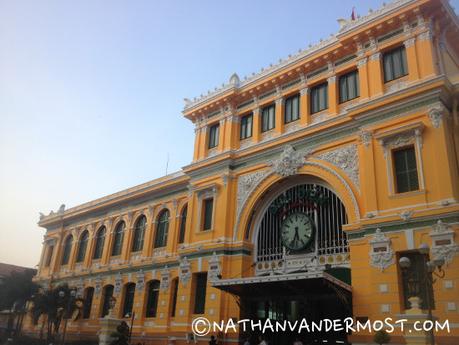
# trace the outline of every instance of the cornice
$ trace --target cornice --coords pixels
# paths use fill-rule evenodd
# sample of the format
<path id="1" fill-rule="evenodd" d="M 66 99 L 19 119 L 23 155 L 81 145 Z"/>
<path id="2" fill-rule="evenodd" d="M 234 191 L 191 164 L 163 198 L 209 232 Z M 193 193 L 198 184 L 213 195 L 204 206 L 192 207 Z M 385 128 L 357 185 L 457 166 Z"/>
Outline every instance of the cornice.
<path id="1" fill-rule="evenodd" d="M 398 11 L 403 7 L 416 3 L 419 0 L 397 0 L 371 12 L 367 15 L 360 17 L 353 21 L 340 20 L 341 26 L 340 30 L 335 34 L 324 40 L 320 40 L 319 42 L 304 49 L 300 49 L 297 53 L 289 55 L 286 59 L 280 59 L 277 64 L 272 64 L 266 68 L 262 68 L 260 72 L 244 77 L 242 81 L 238 78 L 237 74 L 233 74 L 227 84 L 223 84 L 220 88 L 216 88 L 212 91 L 208 91 L 207 94 L 191 99 L 185 99 L 184 113 L 190 112 L 203 104 L 208 102 L 221 96 L 229 91 L 234 91 L 251 85 L 278 72 L 287 67 L 311 56 L 326 48 L 338 43 L 340 38 L 387 15 L 391 14 Z"/>
<path id="2" fill-rule="evenodd" d="M 184 183 L 188 183 L 188 176 L 181 170 L 179 171 L 147 182 L 94 200 L 56 213 L 52 212 L 48 215 L 40 218 L 38 225 L 42 227 L 47 227 L 62 222 L 66 219 L 80 215 L 80 214 L 90 212 L 100 208 L 108 206 L 113 203 L 120 202 L 120 201 L 135 197 L 141 194 L 148 193 L 161 190 L 168 187 L 172 183 L 173 187 L 179 186 L 181 181 Z"/>

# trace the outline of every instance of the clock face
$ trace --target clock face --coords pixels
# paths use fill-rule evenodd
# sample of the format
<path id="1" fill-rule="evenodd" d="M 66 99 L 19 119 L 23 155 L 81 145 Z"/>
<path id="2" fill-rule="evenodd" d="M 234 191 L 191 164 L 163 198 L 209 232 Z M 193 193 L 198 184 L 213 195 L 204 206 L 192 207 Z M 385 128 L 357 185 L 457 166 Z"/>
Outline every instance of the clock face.
<path id="1" fill-rule="evenodd" d="M 310 242 L 312 238 L 313 232 L 313 225 L 308 215 L 302 212 L 298 212 L 289 215 L 282 224 L 281 231 L 281 236 L 283 244 L 288 248 L 292 250 L 300 250 L 306 247 Z"/>

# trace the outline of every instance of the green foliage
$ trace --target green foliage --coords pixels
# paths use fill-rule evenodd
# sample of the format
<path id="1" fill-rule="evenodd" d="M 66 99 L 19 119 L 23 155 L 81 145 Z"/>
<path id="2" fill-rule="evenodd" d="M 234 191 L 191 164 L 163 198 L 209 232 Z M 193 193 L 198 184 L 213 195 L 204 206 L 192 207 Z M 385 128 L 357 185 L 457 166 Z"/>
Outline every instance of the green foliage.
<path id="1" fill-rule="evenodd" d="M 389 334 L 384 330 L 379 330 L 381 331 L 376 332 L 373 339 L 377 344 L 381 345 L 389 343 L 391 338 Z"/>
<path id="2" fill-rule="evenodd" d="M 28 270 L 21 272 L 13 272 L 5 279 L 0 291 L 0 310 L 7 309 L 11 310 L 13 307 L 17 310 L 21 310 L 24 308 L 26 301 L 30 299 L 32 295 L 38 291 L 39 285 L 33 282 L 32 279 L 35 273 L 35 270 Z"/>

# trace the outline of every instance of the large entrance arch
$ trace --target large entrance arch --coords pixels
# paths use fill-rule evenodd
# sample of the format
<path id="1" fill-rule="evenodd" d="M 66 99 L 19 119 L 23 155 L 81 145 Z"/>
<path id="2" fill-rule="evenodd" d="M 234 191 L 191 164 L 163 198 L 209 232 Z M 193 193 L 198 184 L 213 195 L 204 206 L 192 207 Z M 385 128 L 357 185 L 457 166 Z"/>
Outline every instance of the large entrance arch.
<path id="1" fill-rule="evenodd" d="M 297 175 L 285 179 L 275 184 L 263 194 L 256 206 L 256 210 L 253 214 L 253 223 L 246 229 L 248 237 L 254 245 L 254 261 L 257 275 L 276 273 L 288 274 L 294 272 L 323 268 L 327 265 L 335 267 L 349 267 L 348 242 L 342 226 L 347 223 L 347 215 L 345 207 L 330 185 L 318 178 L 306 175 Z"/>
<path id="2" fill-rule="evenodd" d="M 325 319 L 344 319 L 352 315 L 349 256 L 347 238 L 341 227 L 349 221 L 345 206 L 331 185 L 316 176 L 301 174 L 297 174 L 277 180 L 264 190 L 250 210 L 251 218 L 246 227 L 244 237 L 253 243 L 253 276 L 217 281 L 214 286 L 239 297 L 241 310 L 241 317 L 265 322 L 267 318 L 273 321 L 293 321 L 305 319 L 309 322 L 320 322 Z M 304 344 L 319 341 L 346 343 L 347 335 L 342 332 L 316 332 L 312 334 L 300 334 Z M 299 333 L 287 331 L 280 333 L 274 333 L 267 335 L 271 343 L 280 345 L 292 343 Z M 255 335 L 244 334 L 243 337 Z"/>

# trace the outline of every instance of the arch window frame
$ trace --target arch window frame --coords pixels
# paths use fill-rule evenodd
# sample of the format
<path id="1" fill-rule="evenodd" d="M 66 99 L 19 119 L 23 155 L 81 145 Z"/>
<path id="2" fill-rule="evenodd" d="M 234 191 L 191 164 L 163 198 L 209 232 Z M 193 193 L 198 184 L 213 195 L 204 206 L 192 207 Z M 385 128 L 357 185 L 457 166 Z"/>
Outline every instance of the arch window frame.
<path id="1" fill-rule="evenodd" d="M 79 263 L 84 262 L 86 255 L 87 248 L 89 240 L 89 231 L 85 229 L 82 233 L 78 242 L 78 247 L 76 259 L 76 263 Z"/>
<path id="2" fill-rule="evenodd" d="M 101 307 L 102 307 L 101 312 L 100 314 L 102 318 L 109 314 L 110 306 L 110 301 L 113 296 L 114 292 L 114 287 L 112 284 L 108 284 L 103 287 L 103 293 Z M 106 292 L 110 291 L 110 293 Z"/>
<path id="3" fill-rule="evenodd" d="M 139 252 L 143 250 L 145 235 L 145 233 L 147 225 L 147 220 L 146 216 L 142 214 L 137 219 L 135 223 L 134 230 L 131 252 Z"/>
<path id="4" fill-rule="evenodd" d="M 159 248 L 166 247 L 167 243 L 169 227 L 170 212 L 168 209 L 164 209 L 158 214 L 157 218 L 157 222 L 155 235 L 154 248 Z"/>
<path id="5" fill-rule="evenodd" d="M 136 288 L 136 284 L 133 282 L 129 282 L 124 286 L 123 301 L 122 312 L 121 318 L 131 317 L 133 311 L 134 305 L 135 296 Z"/>
<path id="6" fill-rule="evenodd" d="M 186 225 L 188 210 L 188 204 L 185 204 L 182 208 L 180 215 L 180 221 L 179 228 L 178 241 L 177 239 L 178 244 L 180 244 L 184 243 L 185 239 L 186 229 Z"/>
<path id="7" fill-rule="evenodd" d="M 120 221 L 116 226 L 114 231 L 113 234 L 113 241 L 111 253 L 111 256 L 120 256 L 122 252 L 123 243 L 124 237 L 124 233 L 126 228 L 126 224 L 124 221 Z"/>
<path id="8" fill-rule="evenodd" d="M 71 253 L 73 244 L 73 235 L 70 234 L 65 238 L 63 251 L 62 255 L 61 264 L 62 265 L 64 266 L 69 264 L 70 258 Z"/>
<path id="9" fill-rule="evenodd" d="M 97 230 L 95 238 L 96 238 L 96 242 L 95 244 L 93 256 L 93 260 L 97 260 L 102 259 L 105 242 L 106 233 L 107 231 L 105 226 L 103 225 Z"/>

